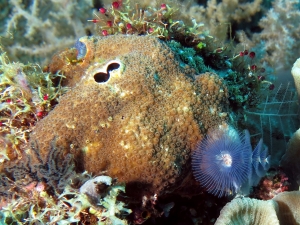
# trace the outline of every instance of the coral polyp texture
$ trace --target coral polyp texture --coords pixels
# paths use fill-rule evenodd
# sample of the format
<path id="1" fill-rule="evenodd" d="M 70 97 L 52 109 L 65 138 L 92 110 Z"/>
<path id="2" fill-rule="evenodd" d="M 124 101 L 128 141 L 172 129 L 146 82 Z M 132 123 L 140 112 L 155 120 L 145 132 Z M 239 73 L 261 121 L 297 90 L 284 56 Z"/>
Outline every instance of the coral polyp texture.
<path id="1" fill-rule="evenodd" d="M 216 74 L 210 73 L 196 75 L 192 68 L 180 66 L 173 53 L 166 44 L 154 37 L 134 36 L 110 36 L 106 37 L 85 37 L 78 40 L 86 46 L 86 54 L 81 60 L 76 60 L 76 49 L 70 49 L 55 56 L 48 68 L 49 73 L 59 70 L 64 74 L 66 83 L 73 88 L 61 98 L 59 104 L 42 121 L 38 122 L 31 136 L 30 141 L 34 151 L 41 156 L 31 162 L 47 161 L 52 142 L 59 147 L 61 157 L 70 153 L 74 155 L 77 169 L 86 170 L 95 176 L 105 170 L 110 177 L 117 178 L 119 182 L 126 182 L 126 188 L 132 184 L 139 184 L 151 193 L 159 193 L 167 187 L 177 187 L 179 182 L 187 176 L 192 177 L 189 162 L 191 153 L 208 129 L 224 122 L 228 116 L 225 110 L 228 95 L 226 86 Z"/>
<path id="2" fill-rule="evenodd" d="M 267 157 L 268 153 L 267 149 L 263 147 L 262 138 L 253 152 L 250 142 L 250 134 L 246 129 L 243 134 L 238 132 L 232 127 L 225 124 L 215 129 L 211 129 L 203 141 L 199 142 L 192 156 L 192 166 L 194 175 L 196 180 L 211 193 L 220 197 L 235 194 L 241 191 L 243 192 L 247 192 L 251 185 L 256 185 L 262 175 L 263 176 L 268 168 L 268 161 Z"/>

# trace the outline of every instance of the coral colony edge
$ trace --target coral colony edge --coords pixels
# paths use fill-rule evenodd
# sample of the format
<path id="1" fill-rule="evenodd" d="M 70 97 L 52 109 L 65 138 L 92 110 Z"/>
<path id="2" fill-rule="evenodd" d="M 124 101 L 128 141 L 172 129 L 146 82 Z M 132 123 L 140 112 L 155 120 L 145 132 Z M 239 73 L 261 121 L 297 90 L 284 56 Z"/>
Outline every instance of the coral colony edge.
<path id="1" fill-rule="evenodd" d="M 299 113 L 300 78 L 300 28 L 293 25 L 300 20 L 300 6 L 297 0 L 216 1 L 212 0 L 195 2 L 167 1 L 62 1 L 50 0 L 47 4 L 40 0 L 24 1 L 1 1 L 0 58 L 0 224 L 73 224 L 105 225 L 140 224 L 209 225 L 244 224 L 300 224 L 299 199 L 300 169 L 298 161 L 300 152 Z"/>

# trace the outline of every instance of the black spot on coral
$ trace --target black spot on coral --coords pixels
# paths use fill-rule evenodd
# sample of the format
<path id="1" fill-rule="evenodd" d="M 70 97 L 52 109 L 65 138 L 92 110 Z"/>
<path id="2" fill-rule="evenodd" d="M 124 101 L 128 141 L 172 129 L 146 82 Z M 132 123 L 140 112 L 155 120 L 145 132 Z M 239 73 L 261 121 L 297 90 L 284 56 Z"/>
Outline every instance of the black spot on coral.
<path id="1" fill-rule="evenodd" d="M 119 68 L 120 66 L 120 64 L 115 62 L 113 63 L 111 63 L 107 68 L 108 74 L 111 70 L 112 71 Z"/>
<path id="2" fill-rule="evenodd" d="M 101 72 L 100 73 L 96 73 L 94 76 L 95 81 L 98 83 L 102 83 L 108 81 L 110 77 L 109 73 L 105 73 Z"/>
<path id="3" fill-rule="evenodd" d="M 102 72 L 96 73 L 94 76 L 95 81 L 98 83 L 103 83 L 109 80 L 110 76 L 110 72 L 114 70 L 119 68 L 121 64 L 113 62 L 115 63 L 112 63 L 108 65 L 106 73 Z"/>

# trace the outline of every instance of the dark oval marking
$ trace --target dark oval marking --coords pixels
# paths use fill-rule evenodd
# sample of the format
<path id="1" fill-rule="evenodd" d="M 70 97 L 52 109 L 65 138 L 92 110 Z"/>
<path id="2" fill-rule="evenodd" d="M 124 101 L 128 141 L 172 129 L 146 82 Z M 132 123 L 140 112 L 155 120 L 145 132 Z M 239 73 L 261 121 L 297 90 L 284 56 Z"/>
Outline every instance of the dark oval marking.
<path id="1" fill-rule="evenodd" d="M 113 70 L 118 69 L 120 66 L 120 64 L 115 62 L 113 63 L 111 63 L 107 68 L 107 72 L 109 72 Z"/>
<path id="2" fill-rule="evenodd" d="M 110 71 L 112 71 L 119 68 L 120 66 L 120 64 L 115 62 L 113 63 L 112 63 L 107 66 L 107 70 L 106 73 L 102 72 L 101 72 L 94 74 L 94 80 L 98 83 L 103 83 L 108 81 L 110 77 Z"/>
<path id="3" fill-rule="evenodd" d="M 105 73 L 101 72 L 100 73 L 96 73 L 94 76 L 95 81 L 98 83 L 102 83 L 108 81 L 110 77 L 109 73 Z"/>

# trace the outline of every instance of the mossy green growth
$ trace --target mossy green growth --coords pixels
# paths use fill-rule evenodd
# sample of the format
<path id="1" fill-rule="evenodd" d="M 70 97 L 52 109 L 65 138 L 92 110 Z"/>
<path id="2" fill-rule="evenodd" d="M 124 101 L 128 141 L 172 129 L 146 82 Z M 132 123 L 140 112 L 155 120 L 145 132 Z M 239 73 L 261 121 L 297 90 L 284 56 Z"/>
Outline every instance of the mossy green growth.
<path id="1" fill-rule="evenodd" d="M 213 70 L 204 64 L 203 58 L 199 55 L 196 52 L 193 48 L 189 47 L 183 47 L 180 43 L 173 40 L 172 41 L 168 41 L 166 42 L 168 46 L 172 49 L 175 54 L 175 55 L 180 62 L 180 66 L 182 67 L 186 67 L 187 65 L 195 70 L 196 74 L 199 74 L 207 72 L 213 72 Z"/>
<path id="2" fill-rule="evenodd" d="M 229 96 L 229 99 L 232 109 L 237 110 L 243 110 L 251 108 L 256 106 L 260 101 L 260 97 L 259 91 L 261 90 L 262 86 L 261 82 L 254 76 L 246 76 L 236 71 L 230 70 L 228 70 L 226 76 L 223 77 L 227 84 Z"/>
<path id="3" fill-rule="evenodd" d="M 17 62 L 10 62 L 5 52 L 0 55 L 0 131 L 1 135 L 0 144 L 0 162 L 11 159 L 20 158 L 23 144 L 28 141 L 28 136 L 37 121 L 44 117 L 54 106 L 57 102 L 58 98 L 67 91 L 67 88 L 62 87 L 60 84 L 63 77 L 61 74 L 52 74 L 43 72 L 39 65 L 35 64 L 24 64 Z"/>
<path id="4" fill-rule="evenodd" d="M 200 50 L 206 47 L 206 44 L 202 42 L 201 42 L 197 44 L 196 47 L 196 48 Z"/>

